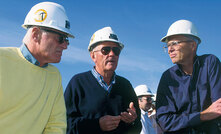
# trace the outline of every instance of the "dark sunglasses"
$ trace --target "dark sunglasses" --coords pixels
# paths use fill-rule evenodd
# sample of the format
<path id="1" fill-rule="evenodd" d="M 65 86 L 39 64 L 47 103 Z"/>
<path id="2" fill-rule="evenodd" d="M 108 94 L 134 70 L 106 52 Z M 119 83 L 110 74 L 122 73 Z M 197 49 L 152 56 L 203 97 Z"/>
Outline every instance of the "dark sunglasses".
<path id="1" fill-rule="evenodd" d="M 118 47 L 105 47 L 101 48 L 101 50 L 96 50 L 93 52 L 102 51 L 100 52 L 104 55 L 108 55 L 110 53 L 111 49 L 115 55 L 118 56 L 120 55 L 121 49 Z"/>
<path id="2" fill-rule="evenodd" d="M 152 101 L 152 98 L 148 97 L 147 98 L 143 97 L 143 99 L 149 102 Z"/>
<path id="3" fill-rule="evenodd" d="M 69 44 L 69 40 L 67 36 L 58 32 L 52 30 L 46 29 L 41 28 L 41 30 L 47 32 L 57 34 L 59 35 L 58 41 L 61 45 L 62 44 L 65 42 Z"/>

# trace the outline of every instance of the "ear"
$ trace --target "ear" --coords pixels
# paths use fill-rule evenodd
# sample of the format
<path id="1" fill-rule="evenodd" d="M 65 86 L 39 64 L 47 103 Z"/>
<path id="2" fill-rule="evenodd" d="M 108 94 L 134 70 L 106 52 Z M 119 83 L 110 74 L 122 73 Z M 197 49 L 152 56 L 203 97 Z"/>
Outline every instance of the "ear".
<path id="1" fill-rule="evenodd" d="M 35 27 L 33 27 L 31 33 L 31 37 L 34 42 L 40 42 L 41 37 L 42 33 L 40 29 L 41 28 Z"/>
<path id="2" fill-rule="evenodd" d="M 197 50 L 197 46 L 198 46 L 196 42 L 194 40 L 193 44 L 193 48 L 192 46 L 193 51 L 196 51 Z"/>
<path id="3" fill-rule="evenodd" d="M 92 50 L 90 53 L 91 58 L 94 62 L 95 64 L 96 60 L 96 56 L 94 52 Z"/>

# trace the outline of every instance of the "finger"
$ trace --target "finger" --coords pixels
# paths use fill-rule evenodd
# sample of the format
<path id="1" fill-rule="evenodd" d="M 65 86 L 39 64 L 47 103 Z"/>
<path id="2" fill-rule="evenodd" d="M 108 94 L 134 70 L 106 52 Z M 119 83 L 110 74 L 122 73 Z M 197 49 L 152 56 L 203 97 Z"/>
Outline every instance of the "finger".
<path id="1" fill-rule="evenodd" d="M 105 130 L 107 131 L 111 131 L 117 128 L 114 126 L 107 126 L 109 127 Z"/>
<path id="2" fill-rule="evenodd" d="M 131 109 L 136 110 L 134 106 L 134 103 L 132 102 L 130 102 L 129 107 Z"/>
<path id="3" fill-rule="evenodd" d="M 131 121 L 127 119 L 129 118 L 124 117 L 126 118 L 124 118 L 120 119 L 126 123 L 129 123 Z"/>
<path id="4" fill-rule="evenodd" d="M 126 112 L 122 112 L 121 115 L 121 119 L 125 120 L 126 119 L 128 118 L 128 113 Z"/>
<path id="5" fill-rule="evenodd" d="M 127 119 L 128 117 L 130 121 L 134 121 L 137 117 L 136 111 L 132 110 L 133 109 L 128 109 L 129 115 L 125 115 L 127 116 Z"/>
<path id="6" fill-rule="evenodd" d="M 119 126 L 116 126 L 114 123 L 110 128 L 110 131 L 115 129 Z"/>
<path id="7" fill-rule="evenodd" d="M 111 127 L 112 125 L 117 127 L 118 126 L 121 119 L 121 116 L 111 116 L 110 123 L 109 121 L 110 125 Z"/>
<path id="8" fill-rule="evenodd" d="M 118 127 L 121 117 L 122 116 L 113 116 L 108 115 L 101 117 L 99 120 L 100 128 L 104 131 L 110 131 L 116 129 Z"/>
<path id="9" fill-rule="evenodd" d="M 118 116 L 112 116 L 111 121 L 115 122 L 119 122 L 121 120 L 121 116 L 120 115 Z"/>
<path id="10" fill-rule="evenodd" d="M 121 114 L 122 118 L 120 119 L 127 123 L 130 123 L 134 121 L 134 120 L 133 116 L 132 116 L 128 114 L 130 113 L 124 112 Z"/>
<path id="11" fill-rule="evenodd" d="M 130 115 L 135 116 L 136 115 L 136 111 L 131 109 L 127 109 L 127 111 L 128 111 Z"/>
<path id="12" fill-rule="evenodd" d="M 114 125 L 115 124 L 119 124 L 121 118 L 117 119 L 119 120 L 113 120 Z"/>
<path id="13" fill-rule="evenodd" d="M 121 116 L 119 115 L 117 116 L 113 116 L 114 118 L 114 120 L 120 120 L 121 118 Z"/>
<path id="14" fill-rule="evenodd" d="M 122 112 L 121 115 L 122 118 L 124 118 L 128 116 L 128 113 L 126 112 Z"/>

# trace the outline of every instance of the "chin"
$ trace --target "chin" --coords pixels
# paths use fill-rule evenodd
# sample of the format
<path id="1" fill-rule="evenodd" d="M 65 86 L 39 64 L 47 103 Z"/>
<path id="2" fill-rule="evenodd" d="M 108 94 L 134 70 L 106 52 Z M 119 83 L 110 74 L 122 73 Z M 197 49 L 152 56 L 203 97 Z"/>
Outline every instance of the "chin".
<path id="1" fill-rule="evenodd" d="M 107 70 L 112 71 L 110 70 L 115 71 L 116 70 L 116 66 L 111 66 L 107 67 Z"/>
<path id="2" fill-rule="evenodd" d="M 175 60 L 172 60 L 172 61 L 173 64 L 177 64 L 179 62 Z"/>
<path id="3" fill-rule="evenodd" d="M 51 63 L 59 63 L 61 60 L 61 58 L 55 60 Z"/>

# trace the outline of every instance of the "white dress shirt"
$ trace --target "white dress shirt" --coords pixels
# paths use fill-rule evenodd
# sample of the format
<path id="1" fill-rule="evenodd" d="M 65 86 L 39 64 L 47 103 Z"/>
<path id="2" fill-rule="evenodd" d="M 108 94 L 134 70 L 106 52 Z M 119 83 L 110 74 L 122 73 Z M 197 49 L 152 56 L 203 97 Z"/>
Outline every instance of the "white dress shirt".
<path id="1" fill-rule="evenodd" d="M 152 125 L 151 121 L 148 117 L 148 112 L 145 112 L 145 111 L 141 109 L 141 117 L 142 129 L 140 134 L 156 134 L 156 133 Z"/>

